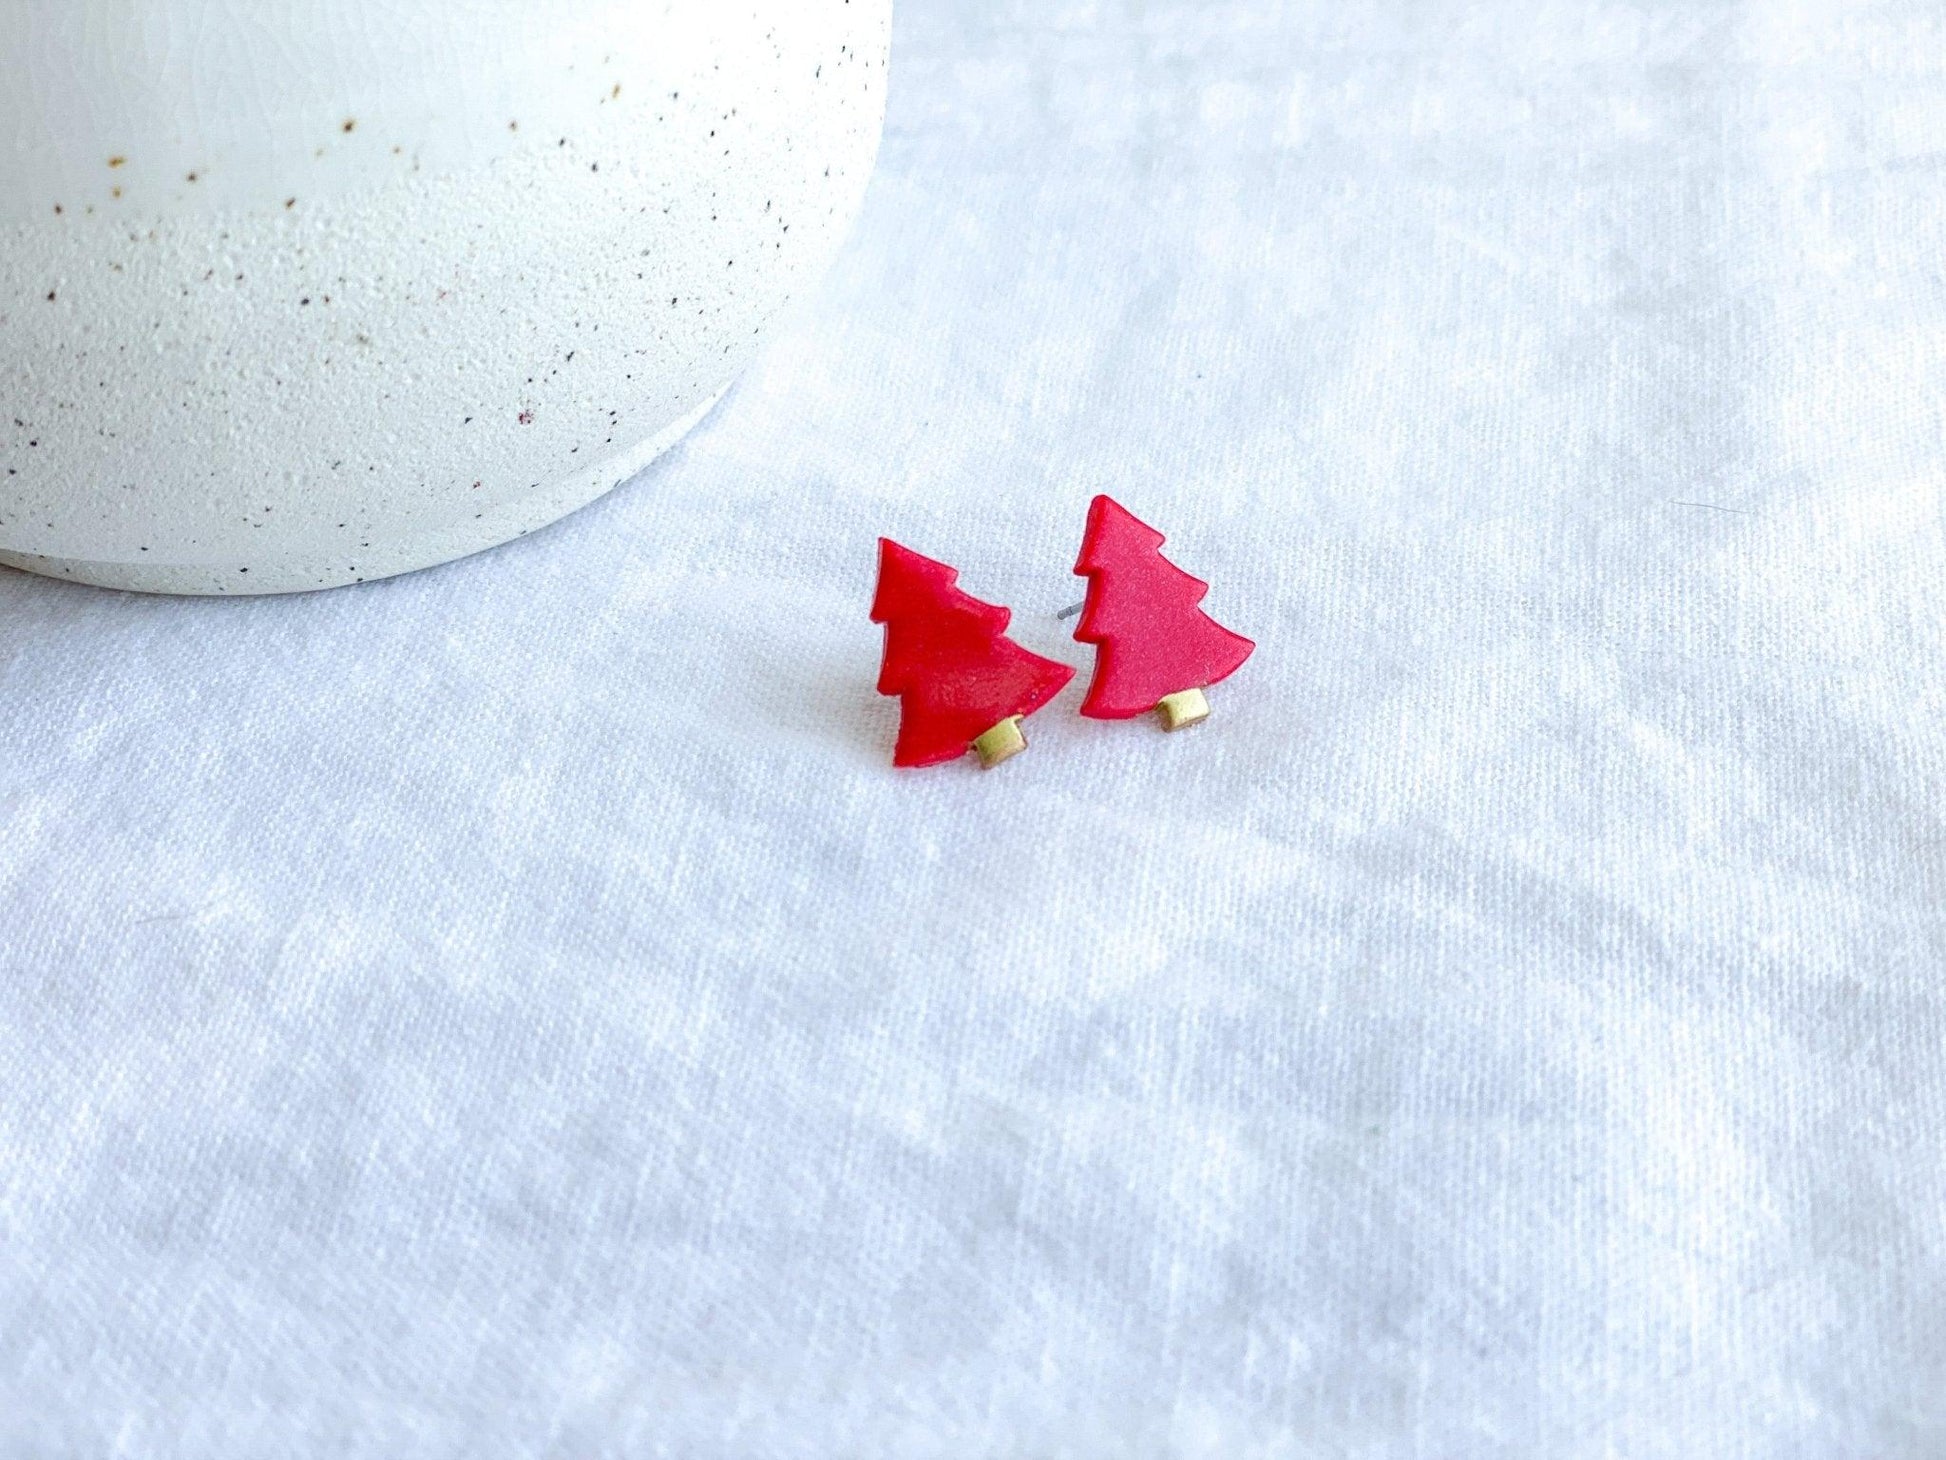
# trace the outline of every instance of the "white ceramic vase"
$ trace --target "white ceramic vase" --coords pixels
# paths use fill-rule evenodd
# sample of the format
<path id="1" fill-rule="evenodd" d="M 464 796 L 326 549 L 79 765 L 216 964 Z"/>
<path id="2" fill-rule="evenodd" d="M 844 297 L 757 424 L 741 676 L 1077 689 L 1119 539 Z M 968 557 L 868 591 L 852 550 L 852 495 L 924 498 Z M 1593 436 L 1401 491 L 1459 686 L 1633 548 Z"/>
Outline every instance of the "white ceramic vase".
<path id="1" fill-rule="evenodd" d="M 290 592 L 396 574 L 489 547 L 552 521 L 634 474 L 706 413 L 762 338 L 767 321 L 821 271 L 859 205 L 883 120 L 891 0 L 258 0 L 14 0 L 0 47 L 0 563 L 112 587 L 187 593 Z"/>

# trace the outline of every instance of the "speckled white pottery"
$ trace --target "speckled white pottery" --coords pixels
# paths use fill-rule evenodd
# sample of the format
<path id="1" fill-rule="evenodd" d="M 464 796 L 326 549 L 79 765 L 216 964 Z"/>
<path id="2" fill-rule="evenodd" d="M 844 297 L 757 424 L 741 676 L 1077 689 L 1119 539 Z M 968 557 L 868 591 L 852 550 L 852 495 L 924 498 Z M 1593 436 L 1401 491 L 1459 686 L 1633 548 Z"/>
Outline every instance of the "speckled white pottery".
<path id="1" fill-rule="evenodd" d="M 681 436 L 724 391 L 778 310 L 820 272 L 859 204 L 882 124 L 891 0 L 257 0 L 14 0 L 0 43 L 0 563 L 109 586 L 186 593 L 291 592 L 399 573 L 492 546 L 554 520 L 627 478 Z"/>

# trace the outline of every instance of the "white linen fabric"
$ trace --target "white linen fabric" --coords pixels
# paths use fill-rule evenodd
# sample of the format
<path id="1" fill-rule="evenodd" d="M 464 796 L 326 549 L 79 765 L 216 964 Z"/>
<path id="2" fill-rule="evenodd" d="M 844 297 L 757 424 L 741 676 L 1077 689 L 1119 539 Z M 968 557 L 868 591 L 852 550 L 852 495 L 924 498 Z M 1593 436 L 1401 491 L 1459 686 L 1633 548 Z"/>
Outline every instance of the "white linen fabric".
<path id="1" fill-rule="evenodd" d="M 902 0 L 882 167 L 858 234 L 820 294 L 685 448 L 562 526 L 468 563 L 327 595 L 274 600 L 146 599 L 0 575 L 0 1455 L 675 1457 L 1907 1456 L 1946 1454 L 1946 11 L 1933 4 Z M 998 771 L 894 772 L 895 704 L 873 694 L 880 632 L 866 617 L 882 532 L 1014 609 L 1019 642 L 1084 668 Z M 1171 735 L 1075 715 L 1090 657 L 1058 615 L 1086 510 L 1106 490 L 1168 534 L 1174 561 L 1212 582 L 1205 607 L 1261 644 L 1204 726 Z"/>

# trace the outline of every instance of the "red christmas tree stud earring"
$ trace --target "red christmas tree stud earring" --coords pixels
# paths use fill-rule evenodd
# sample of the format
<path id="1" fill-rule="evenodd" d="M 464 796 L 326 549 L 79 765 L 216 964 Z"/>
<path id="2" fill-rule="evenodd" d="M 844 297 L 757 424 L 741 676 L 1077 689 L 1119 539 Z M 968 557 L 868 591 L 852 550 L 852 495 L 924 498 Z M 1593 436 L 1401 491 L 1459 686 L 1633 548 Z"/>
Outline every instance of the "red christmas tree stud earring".
<path id="1" fill-rule="evenodd" d="M 1104 494 L 1094 497 L 1075 573 L 1089 578 L 1084 607 L 1073 637 L 1097 646 L 1096 670 L 1080 712 L 1093 718 L 1124 719 L 1159 709 L 1166 729 L 1174 730 L 1206 719 L 1211 711 L 1203 690 L 1233 673 L 1253 653 L 1253 642 L 1221 626 L 1198 608 L 1209 586 L 1174 566 L 1159 554 L 1165 538 Z"/>
<path id="2" fill-rule="evenodd" d="M 1032 654 L 1005 636 L 1011 610 L 974 599 L 956 587 L 958 571 L 881 537 L 879 579 L 870 617 L 887 628 L 878 692 L 901 698 L 901 723 L 893 757 L 895 766 L 918 767 L 952 761 L 972 749 L 988 769 L 1027 747 L 1019 722 L 1052 700 L 1074 675 L 1073 667 Z"/>

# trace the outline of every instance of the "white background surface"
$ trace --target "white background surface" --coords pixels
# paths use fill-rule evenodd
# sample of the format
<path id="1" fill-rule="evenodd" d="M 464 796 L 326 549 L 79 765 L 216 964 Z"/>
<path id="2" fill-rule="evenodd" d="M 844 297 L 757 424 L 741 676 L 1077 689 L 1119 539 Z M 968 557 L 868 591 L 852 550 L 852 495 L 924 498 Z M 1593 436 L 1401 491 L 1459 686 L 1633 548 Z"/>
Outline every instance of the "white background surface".
<path id="1" fill-rule="evenodd" d="M 832 280 L 685 450 L 568 524 L 461 566 L 315 598 L 149 601 L 10 576 L 0 579 L 0 1452 L 17 1456 L 1933 1456 L 1946 1449 L 1945 447 L 1946 34 L 1935 6 L 904 1 L 887 146 L 862 227 Z M 1192 733 L 1080 721 L 1077 681 L 1003 770 L 894 774 L 867 607 L 878 532 L 958 564 L 969 591 L 1012 604 L 1023 643 L 1086 664 L 1058 621 L 1087 497 L 1105 488 L 1163 529 L 1220 616 L 1263 646 Z"/>

